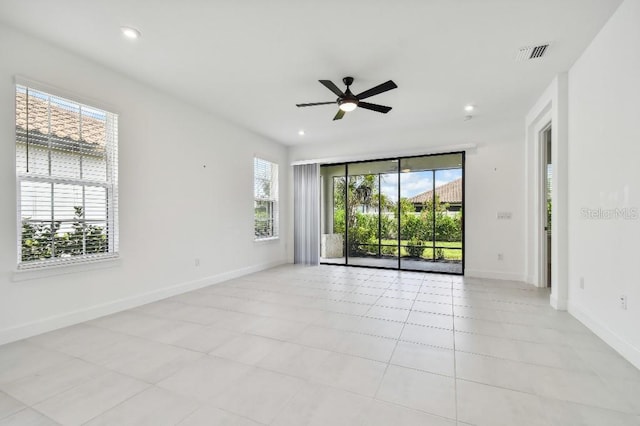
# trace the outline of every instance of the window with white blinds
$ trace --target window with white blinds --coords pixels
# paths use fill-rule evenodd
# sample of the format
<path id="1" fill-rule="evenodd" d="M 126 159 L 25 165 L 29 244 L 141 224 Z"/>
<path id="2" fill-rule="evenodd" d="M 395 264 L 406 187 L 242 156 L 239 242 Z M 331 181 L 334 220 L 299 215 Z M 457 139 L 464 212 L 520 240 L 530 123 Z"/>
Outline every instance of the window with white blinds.
<path id="1" fill-rule="evenodd" d="M 18 268 L 23 269 L 44 267 L 72 263 L 79 263 L 117 256 L 118 249 L 118 190 L 117 115 L 21 85 L 16 85 L 16 152 L 18 231 Z"/>
<path id="2" fill-rule="evenodd" d="M 254 160 L 254 236 L 255 240 L 274 238 L 278 237 L 279 219 L 278 192 L 278 165 L 269 161 L 255 157 Z"/>

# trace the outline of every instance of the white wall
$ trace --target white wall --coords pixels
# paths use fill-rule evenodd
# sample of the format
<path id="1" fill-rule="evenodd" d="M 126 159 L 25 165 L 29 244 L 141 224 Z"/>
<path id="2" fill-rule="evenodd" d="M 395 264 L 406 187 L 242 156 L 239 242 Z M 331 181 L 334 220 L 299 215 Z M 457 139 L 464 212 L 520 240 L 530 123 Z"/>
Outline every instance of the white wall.
<path id="1" fill-rule="evenodd" d="M 0 141 L 0 186 L 3 200 L 0 207 L 0 343 L 9 341 L 97 316 L 283 262 L 287 261 L 288 185 L 287 148 L 231 125 L 201 110 L 79 57 L 0 25 Z M 23 280 L 24 275 L 15 276 L 16 258 L 15 141 L 15 74 L 61 89 L 63 95 L 78 94 L 82 100 L 93 99 L 99 106 L 106 105 L 119 114 L 120 192 L 120 244 L 121 260 L 107 268 Z M 279 163 L 281 168 L 280 178 L 282 238 L 277 241 L 253 243 L 253 157 L 254 153 Z M 200 267 L 195 267 L 195 257 L 200 259 Z"/>
<path id="2" fill-rule="evenodd" d="M 466 159 L 465 184 L 465 275 L 501 279 L 524 280 L 524 197 L 522 189 L 524 185 L 524 174 L 522 165 L 524 138 L 516 128 L 515 132 L 509 131 L 489 143 L 472 141 L 477 147 L 467 151 Z M 449 146 L 440 139 L 429 142 L 429 136 L 396 135 L 393 141 L 382 142 L 365 140 L 342 143 L 303 145 L 290 148 L 291 162 L 320 159 L 364 159 L 385 158 L 397 155 L 414 155 L 446 150 L 447 145 L 454 151 L 471 141 L 447 141 Z M 497 211 L 512 212 L 512 220 L 497 220 Z M 498 261 L 498 253 L 503 253 L 504 260 Z"/>
<path id="3" fill-rule="evenodd" d="M 640 1 L 627 0 L 620 7 L 569 72 L 569 251 L 569 311 L 589 326 L 640 369 L 640 278 L 638 274 L 638 262 L 640 258 L 640 219 L 588 219 L 581 216 L 582 209 L 640 208 L 640 127 L 638 123 L 640 90 Z M 622 295 L 628 296 L 628 310 L 622 310 L 618 299 Z M 580 277 L 584 277 L 584 290 L 579 285 Z"/>

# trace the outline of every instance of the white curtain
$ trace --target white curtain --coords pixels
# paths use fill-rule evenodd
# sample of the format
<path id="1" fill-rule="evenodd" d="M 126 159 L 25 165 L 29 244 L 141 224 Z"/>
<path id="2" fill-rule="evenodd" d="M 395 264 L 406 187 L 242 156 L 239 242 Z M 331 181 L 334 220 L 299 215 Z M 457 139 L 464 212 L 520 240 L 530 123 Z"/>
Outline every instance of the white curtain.
<path id="1" fill-rule="evenodd" d="M 319 164 L 294 165 L 294 263 L 298 264 L 319 265 L 320 233 L 320 195 Z"/>

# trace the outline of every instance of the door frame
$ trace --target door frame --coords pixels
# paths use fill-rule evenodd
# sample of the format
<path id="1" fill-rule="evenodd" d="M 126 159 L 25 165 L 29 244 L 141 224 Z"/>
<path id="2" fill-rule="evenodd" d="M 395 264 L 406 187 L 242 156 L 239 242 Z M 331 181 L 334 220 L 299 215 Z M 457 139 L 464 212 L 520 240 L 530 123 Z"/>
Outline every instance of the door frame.
<path id="1" fill-rule="evenodd" d="M 553 249 L 550 254 L 548 248 L 549 243 L 546 229 L 547 223 L 546 211 L 547 197 L 547 160 L 549 155 L 551 155 L 553 168 L 553 151 L 552 122 L 550 121 L 538 132 L 539 162 L 539 211 L 538 229 L 539 241 L 538 245 L 540 254 L 539 261 L 539 287 L 547 287 L 551 288 L 553 284 L 553 275 L 549 276 L 548 265 L 551 264 L 553 269 Z M 551 142 L 550 153 L 547 148 L 548 140 L 548 134 L 551 138 Z M 551 231 L 553 234 L 553 210 L 552 217 Z M 551 196 L 553 207 L 553 189 L 552 187 Z"/>
<path id="2" fill-rule="evenodd" d="M 525 213 L 526 221 L 525 260 L 525 270 L 526 282 L 538 287 L 545 287 L 542 278 L 543 272 L 541 263 L 545 261 L 541 252 L 541 185 L 541 131 L 551 122 L 553 171 L 552 188 L 552 239 L 551 244 L 552 282 L 551 293 L 549 297 L 550 305 L 557 310 L 568 310 L 568 300 L 569 277 L 568 268 L 568 187 L 568 73 L 561 73 L 556 76 L 526 116 L 525 161 Z"/>
<path id="3" fill-rule="evenodd" d="M 348 213 L 345 209 L 345 235 L 344 239 L 345 263 L 337 263 L 319 262 L 323 265 L 342 266 L 364 268 L 394 270 L 424 273 L 436 273 L 440 274 L 464 276 L 466 256 L 465 251 L 466 247 L 465 234 L 466 211 L 465 207 L 466 157 L 466 151 L 453 151 L 434 153 L 435 154 L 410 155 L 362 160 L 335 162 L 329 162 L 320 164 L 320 169 L 324 166 L 341 165 L 345 165 L 345 188 L 348 188 L 349 170 L 349 165 L 352 164 L 394 160 L 398 160 L 398 197 L 400 197 L 401 184 L 400 179 L 401 172 L 400 165 L 402 160 L 411 158 L 444 156 L 458 153 L 461 157 L 462 194 L 461 207 L 462 211 L 461 232 L 462 252 L 461 272 L 431 271 L 427 271 L 411 269 L 406 269 L 401 267 L 401 258 L 400 219 L 398 219 L 398 266 L 394 268 L 380 266 L 360 265 L 349 264 L 348 243 Z M 344 197 L 348 199 L 346 192 Z"/>

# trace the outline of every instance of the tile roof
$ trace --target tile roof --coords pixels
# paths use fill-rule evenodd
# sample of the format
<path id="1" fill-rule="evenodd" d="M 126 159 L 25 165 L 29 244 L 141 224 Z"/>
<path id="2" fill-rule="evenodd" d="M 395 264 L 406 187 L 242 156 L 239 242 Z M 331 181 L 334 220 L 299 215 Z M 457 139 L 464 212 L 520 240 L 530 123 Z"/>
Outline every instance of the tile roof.
<path id="1" fill-rule="evenodd" d="M 441 203 L 454 204 L 462 204 L 462 178 L 461 178 L 435 188 L 435 192 Z M 433 198 L 433 189 L 419 194 L 409 199 L 409 201 L 415 204 L 421 204 Z"/>
<path id="2" fill-rule="evenodd" d="M 55 103 L 35 96 L 28 96 L 28 106 L 26 93 L 16 92 L 16 130 L 19 140 L 26 140 L 27 124 L 27 105 L 28 107 L 28 128 L 30 141 L 39 144 L 46 144 L 50 137 L 54 145 L 61 149 L 79 149 L 95 151 L 103 151 L 106 141 L 106 122 L 85 114 L 80 115 L 79 112 Z M 80 126 L 82 130 L 80 135 Z"/>

